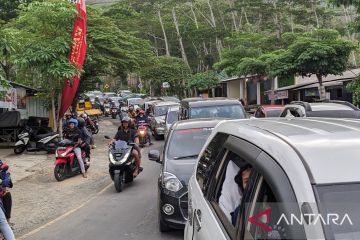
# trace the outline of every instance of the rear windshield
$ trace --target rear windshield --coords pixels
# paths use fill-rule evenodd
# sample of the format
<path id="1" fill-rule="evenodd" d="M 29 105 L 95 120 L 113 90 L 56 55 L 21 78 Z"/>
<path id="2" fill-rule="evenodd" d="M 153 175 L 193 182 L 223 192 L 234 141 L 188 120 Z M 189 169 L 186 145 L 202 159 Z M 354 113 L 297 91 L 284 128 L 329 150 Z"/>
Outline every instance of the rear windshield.
<path id="1" fill-rule="evenodd" d="M 169 159 L 184 159 L 188 157 L 191 158 L 191 157 L 195 158 L 200 152 L 207 139 L 211 133 L 212 128 L 200 128 L 198 129 L 175 130 L 171 136 L 171 139 L 169 139 L 169 145 L 167 155 Z"/>
<path id="2" fill-rule="evenodd" d="M 324 225 L 326 237 L 326 239 L 360 239 L 360 209 L 359 205 L 360 199 L 360 183 L 350 184 L 318 186 L 315 187 L 316 191 L 318 194 L 318 203 L 320 210 L 321 215 L 327 216 L 331 214 L 334 216 L 339 216 L 339 221 L 333 224 Z M 352 226 L 350 223 L 351 220 Z"/>
<path id="3" fill-rule="evenodd" d="M 178 117 L 179 111 L 170 111 L 167 116 L 166 122 L 169 124 L 171 124 L 178 120 Z"/>
<path id="4" fill-rule="evenodd" d="M 280 117 L 280 115 L 282 111 L 282 109 L 270 109 L 272 110 L 268 110 L 266 111 L 267 117 Z"/>
<path id="5" fill-rule="evenodd" d="M 155 109 L 155 114 L 156 118 L 158 116 L 164 116 L 166 115 L 169 108 L 170 107 L 173 105 L 166 105 L 164 106 L 156 106 Z"/>
<path id="6" fill-rule="evenodd" d="M 242 106 L 240 104 L 238 105 L 223 105 L 213 106 L 199 107 L 191 108 L 190 118 L 192 119 L 201 118 L 216 118 L 216 117 L 220 118 L 241 119 L 245 118 L 245 114 Z"/>

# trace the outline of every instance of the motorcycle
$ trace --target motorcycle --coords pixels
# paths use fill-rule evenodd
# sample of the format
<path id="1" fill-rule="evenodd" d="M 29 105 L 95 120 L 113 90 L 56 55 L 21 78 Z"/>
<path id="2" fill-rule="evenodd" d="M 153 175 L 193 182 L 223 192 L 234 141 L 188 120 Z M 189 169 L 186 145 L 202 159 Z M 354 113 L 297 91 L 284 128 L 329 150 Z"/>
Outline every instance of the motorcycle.
<path id="1" fill-rule="evenodd" d="M 117 192 L 122 192 L 125 184 L 133 181 L 134 179 L 133 174 L 136 169 L 136 165 L 135 160 L 132 156 L 132 152 L 135 144 L 128 144 L 127 142 L 119 140 L 110 145 L 109 146 L 109 173 L 111 178 L 114 182 L 115 188 Z M 105 136 L 106 139 L 110 139 L 111 137 Z M 142 171 L 142 169 L 139 170 Z"/>
<path id="2" fill-rule="evenodd" d="M 74 152 L 74 144 L 72 141 L 65 139 L 59 143 L 59 146 L 56 151 L 56 156 L 54 172 L 55 179 L 58 181 L 62 181 L 69 177 L 71 177 L 81 173 L 81 169 L 76 156 Z M 86 154 L 84 150 L 81 151 L 82 158 L 84 162 L 85 170 L 86 171 L 89 169 L 90 165 L 90 159 L 86 158 Z"/>
<path id="3" fill-rule="evenodd" d="M 107 117 L 111 114 L 111 110 L 110 105 L 111 104 L 107 103 L 105 104 L 104 105 L 104 113 L 105 117 Z"/>
<path id="4" fill-rule="evenodd" d="M 91 119 L 91 120 L 93 124 L 89 124 L 88 121 L 86 127 L 93 135 L 98 133 L 99 131 L 99 124 L 97 120 L 95 119 Z"/>
<path id="5" fill-rule="evenodd" d="M 111 108 L 111 113 L 112 119 L 116 119 L 116 118 L 118 114 L 118 108 L 114 106 L 114 107 Z"/>
<path id="6" fill-rule="evenodd" d="M 18 135 L 18 140 L 15 144 L 14 153 L 16 154 L 20 154 L 26 150 L 26 151 L 31 152 L 41 151 L 45 151 L 48 153 L 54 153 L 57 147 L 58 143 L 59 134 L 58 134 L 54 132 L 50 132 L 43 134 L 38 134 L 38 131 L 28 126 L 25 126 L 23 131 Z"/>
<path id="7" fill-rule="evenodd" d="M 142 148 L 147 144 L 148 140 L 148 124 L 146 123 L 138 123 L 137 130 L 137 135 L 139 139 L 139 146 Z"/>

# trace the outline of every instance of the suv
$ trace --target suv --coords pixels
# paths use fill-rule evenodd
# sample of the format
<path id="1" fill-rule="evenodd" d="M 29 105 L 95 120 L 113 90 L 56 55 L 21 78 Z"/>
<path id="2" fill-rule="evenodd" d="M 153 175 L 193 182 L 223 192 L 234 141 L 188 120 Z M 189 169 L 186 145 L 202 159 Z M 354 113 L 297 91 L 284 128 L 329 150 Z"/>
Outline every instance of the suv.
<path id="1" fill-rule="evenodd" d="M 187 203 L 188 199 L 187 194 L 187 187 L 189 179 L 191 176 L 198 156 L 201 150 L 212 130 L 220 121 L 211 119 L 198 119 L 194 120 L 179 121 L 173 124 L 169 131 L 168 137 L 165 144 L 161 162 L 159 150 L 151 150 L 149 154 L 149 159 L 158 162 L 162 164 L 161 171 L 158 181 L 158 186 L 159 230 L 163 232 L 173 229 L 183 229 L 187 220 L 188 208 Z"/>
<path id="2" fill-rule="evenodd" d="M 246 114 L 244 108 L 240 102 L 240 101 L 234 99 L 218 98 L 210 98 L 206 99 L 202 98 L 189 98 L 181 100 L 181 104 L 180 114 L 179 116 L 181 120 L 201 118 L 218 118 L 241 119 L 246 118 Z"/>
<path id="3" fill-rule="evenodd" d="M 176 106 L 180 105 L 179 104 L 174 102 L 156 102 L 154 103 L 153 103 L 149 113 L 150 121 L 150 128 L 156 140 L 159 140 L 164 137 L 166 125 L 165 124 L 165 118 L 168 111 L 169 107 Z"/>
<path id="4" fill-rule="evenodd" d="M 332 119 L 283 118 L 276 121 L 267 118 L 236 121 L 221 122 L 213 131 L 201 153 L 196 167 L 188 185 L 189 215 L 185 230 L 185 239 L 205 240 L 211 239 L 360 239 L 360 210 L 359 206 L 360 192 L 359 158 L 360 154 L 360 120 Z"/>
<path id="5" fill-rule="evenodd" d="M 297 101 L 292 102 L 288 105 L 286 105 L 284 109 L 280 115 L 280 117 L 315 117 L 338 118 L 360 118 L 360 111 L 357 107 L 352 104 L 348 102 L 342 101 L 337 101 L 329 100 L 331 101 L 316 102 L 312 103 Z"/>

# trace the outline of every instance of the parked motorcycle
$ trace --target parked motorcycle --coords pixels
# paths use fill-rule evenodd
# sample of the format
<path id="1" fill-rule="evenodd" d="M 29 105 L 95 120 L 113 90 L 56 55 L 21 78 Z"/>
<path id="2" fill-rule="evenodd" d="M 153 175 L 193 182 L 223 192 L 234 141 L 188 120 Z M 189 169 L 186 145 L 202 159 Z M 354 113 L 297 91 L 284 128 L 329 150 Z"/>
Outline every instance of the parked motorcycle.
<path id="1" fill-rule="evenodd" d="M 121 192 L 123 190 L 125 183 L 131 183 L 134 179 L 133 174 L 136 169 L 136 165 L 135 160 L 132 156 L 132 152 L 134 148 L 134 144 L 128 144 L 127 142 L 119 140 L 115 142 L 109 146 L 109 173 L 111 178 L 114 182 L 115 188 L 117 192 Z M 105 136 L 106 139 L 110 139 L 111 137 Z"/>
<path id="2" fill-rule="evenodd" d="M 69 177 L 71 177 L 81 173 L 81 169 L 76 156 L 74 152 L 74 144 L 72 141 L 65 139 L 59 143 L 59 146 L 56 151 L 56 156 L 54 172 L 55 179 L 58 181 L 62 181 Z M 86 158 L 86 154 L 84 150 L 82 150 L 81 155 L 82 153 L 82 158 L 84 162 L 86 172 L 89 169 L 90 165 L 90 159 Z"/>
<path id="3" fill-rule="evenodd" d="M 14 153 L 16 154 L 20 154 L 26 150 L 26 151 L 31 152 L 41 151 L 45 151 L 48 153 L 54 153 L 58 145 L 59 134 L 58 134 L 54 132 L 50 132 L 43 134 L 37 134 L 38 131 L 28 126 L 25 126 L 23 131 L 18 135 L 18 140 L 15 144 Z"/>

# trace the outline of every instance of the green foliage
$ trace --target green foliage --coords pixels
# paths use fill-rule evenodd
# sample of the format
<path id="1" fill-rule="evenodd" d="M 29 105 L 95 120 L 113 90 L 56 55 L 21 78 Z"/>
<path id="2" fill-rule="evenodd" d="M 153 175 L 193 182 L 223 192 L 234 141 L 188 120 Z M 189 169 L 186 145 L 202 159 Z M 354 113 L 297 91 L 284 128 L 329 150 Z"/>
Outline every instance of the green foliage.
<path id="1" fill-rule="evenodd" d="M 13 63 L 17 65 L 20 71 L 31 71 L 37 79 L 36 87 L 48 95 L 60 92 L 64 78 L 69 78 L 79 73 L 77 68 L 73 65 L 69 63 L 67 56 L 69 52 L 71 44 L 71 35 L 73 23 L 76 15 L 76 11 L 74 5 L 65 0 L 51 0 L 53 1 L 33 2 L 26 6 L 22 6 L 17 19 L 11 24 L 16 32 L 24 39 L 22 48 L 13 55 Z M 29 84 L 27 79 L 19 79 L 21 82 Z"/>
<path id="2" fill-rule="evenodd" d="M 168 82 L 172 88 L 169 89 L 171 94 L 182 96 L 185 89 L 185 85 L 190 75 L 190 71 L 182 59 L 172 57 L 163 56 L 159 57 L 153 58 L 149 65 L 141 69 L 141 78 L 149 84 L 145 87 L 151 88 L 154 93 L 159 94 L 161 93 L 162 82 Z"/>
<path id="3" fill-rule="evenodd" d="M 199 90 L 208 90 L 210 89 L 218 86 L 220 82 L 219 77 L 219 75 L 214 71 L 208 71 L 206 72 L 198 73 L 192 76 L 191 77 L 188 83 L 188 87 L 191 88 L 195 88 Z"/>
<path id="4" fill-rule="evenodd" d="M 0 24 L 1 22 L 1 21 L 6 22 L 18 16 L 18 8 L 20 4 L 25 4 L 31 2 L 30 0 L 0 0 Z"/>
<path id="5" fill-rule="evenodd" d="M 353 97 L 353 103 L 357 105 L 359 105 L 360 103 L 360 77 L 358 76 L 351 82 L 347 85 L 347 89 L 352 93 Z"/>

